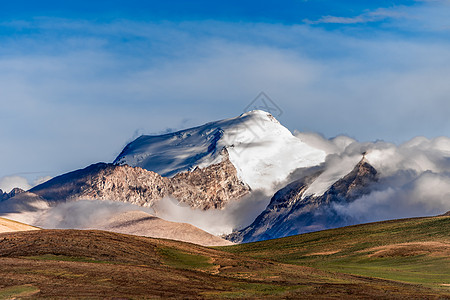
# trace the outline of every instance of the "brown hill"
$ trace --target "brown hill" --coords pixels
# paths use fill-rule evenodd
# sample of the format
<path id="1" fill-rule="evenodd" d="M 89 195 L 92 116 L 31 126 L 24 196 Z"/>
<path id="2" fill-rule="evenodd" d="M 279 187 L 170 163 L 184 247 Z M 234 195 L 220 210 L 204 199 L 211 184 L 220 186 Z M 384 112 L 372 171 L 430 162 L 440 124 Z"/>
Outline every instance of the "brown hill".
<path id="1" fill-rule="evenodd" d="M 185 223 L 179 223 L 167 221 L 156 217 L 141 211 L 127 211 L 109 217 L 107 221 L 97 224 L 95 228 L 114 232 L 148 237 L 169 239 L 182 241 L 207 246 L 223 246 L 232 245 L 233 243 L 204 231 L 192 225 Z"/>
<path id="2" fill-rule="evenodd" d="M 20 231 L 39 230 L 39 228 L 35 227 L 25 224 L 11 220 L 6 219 L 0 217 L 0 233 L 11 232 Z"/>

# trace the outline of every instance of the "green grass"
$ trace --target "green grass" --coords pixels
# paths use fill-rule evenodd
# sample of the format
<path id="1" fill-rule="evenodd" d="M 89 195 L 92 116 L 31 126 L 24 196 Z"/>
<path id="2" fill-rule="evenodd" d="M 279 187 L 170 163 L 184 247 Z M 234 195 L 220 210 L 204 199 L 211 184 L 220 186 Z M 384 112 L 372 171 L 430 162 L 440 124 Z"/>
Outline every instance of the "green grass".
<path id="1" fill-rule="evenodd" d="M 298 285 L 281 285 L 261 283 L 253 283 L 243 282 L 241 283 L 234 283 L 232 286 L 235 291 L 231 291 L 225 292 L 221 291 L 219 292 L 207 292 L 202 295 L 215 298 L 228 298 L 232 299 L 239 298 L 249 298 L 271 296 L 282 296 L 287 293 L 290 292 L 302 290 L 309 290 L 314 289 L 310 286 Z"/>
<path id="2" fill-rule="evenodd" d="M 182 269 L 209 269 L 213 267 L 213 265 L 208 257 L 200 255 L 187 253 L 173 248 L 165 247 L 161 247 L 157 250 L 163 259 L 164 263 L 169 266 Z"/>
<path id="3" fill-rule="evenodd" d="M 18 297 L 23 297 L 31 295 L 40 291 L 39 290 L 38 288 L 31 285 L 20 285 L 18 286 L 13 286 L 1 289 L 0 290 L 0 299 L 12 299 Z"/>
<path id="4" fill-rule="evenodd" d="M 330 271 L 368 276 L 404 282 L 420 284 L 428 286 L 442 286 L 442 284 L 450 284 L 450 262 L 449 258 L 420 256 L 406 257 L 382 258 L 369 258 L 362 256 L 347 257 L 332 259 L 326 261 L 310 264 L 316 267 Z"/>
<path id="5" fill-rule="evenodd" d="M 450 257 L 445 257 L 422 255 L 379 257 L 368 257 L 374 252 L 371 248 L 396 244 L 419 242 L 433 242 L 450 243 L 450 217 L 434 217 L 432 218 L 419 218 L 389 221 L 347 227 L 259 242 L 217 248 L 228 252 L 292 264 L 315 267 L 327 271 L 345 273 L 386 279 L 424 285 L 430 287 L 443 287 L 443 284 L 450 284 Z"/>

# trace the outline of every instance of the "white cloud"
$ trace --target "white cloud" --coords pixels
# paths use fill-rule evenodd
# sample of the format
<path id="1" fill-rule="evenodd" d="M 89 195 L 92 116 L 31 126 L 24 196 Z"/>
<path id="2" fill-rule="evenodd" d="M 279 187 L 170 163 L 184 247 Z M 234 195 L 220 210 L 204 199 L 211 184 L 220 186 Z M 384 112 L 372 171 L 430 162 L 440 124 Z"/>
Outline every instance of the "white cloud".
<path id="1" fill-rule="evenodd" d="M 383 8 L 379 8 L 375 10 L 367 11 L 359 15 L 347 17 L 327 15 L 322 17 L 317 20 L 304 20 L 305 23 L 313 25 L 322 24 L 335 24 L 348 25 L 363 24 L 375 22 L 383 22 L 383 29 L 397 30 L 400 29 L 404 31 L 412 32 L 416 31 L 421 32 L 441 32 L 450 30 L 450 22 L 447 16 L 450 10 L 450 1 L 446 0 L 416 0 L 416 3 L 411 5 L 394 5 L 390 7 Z"/>
<path id="2" fill-rule="evenodd" d="M 31 186 L 26 178 L 18 176 L 5 176 L 0 178 L 0 189 L 8 193 L 13 189 L 16 188 L 20 188 L 24 190 L 27 190 L 31 188 Z"/>
<path id="3" fill-rule="evenodd" d="M 387 185 L 383 188 L 366 195 L 347 205 L 339 204 L 334 205 L 334 209 L 342 215 L 350 217 L 353 223 L 359 223 L 412 217 L 433 216 L 441 214 L 450 211 L 450 174 L 438 174 L 431 172 L 424 172 L 414 180 L 402 186 L 391 186 Z"/>
<path id="4" fill-rule="evenodd" d="M 306 192 L 321 194 L 332 184 L 349 172 L 362 157 L 362 153 L 366 152 L 366 159 L 378 172 L 378 182 L 370 188 L 369 193 L 350 203 L 335 203 L 331 205 L 331 210 L 324 213 L 337 213 L 342 221 L 338 226 L 376 221 L 401 218 L 436 215 L 450 211 L 450 137 L 440 137 L 433 139 L 428 139 L 424 137 L 417 137 L 398 146 L 394 144 L 381 141 L 368 143 L 361 143 L 350 139 L 344 136 L 329 140 L 319 136 L 315 135 L 311 141 L 323 149 L 328 149 L 328 156 L 323 167 L 323 172 Z M 332 147 L 340 140 L 347 141 L 345 148 Z M 303 139 L 307 142 L 311 135 L 299 133 L 297 136 Z M 330 218 L 334 220 L 335 216 Z"/>
<path id="5" fill-rule="evenodd" d="M 249 195 L 236 201 L 229 202 L 223 210 L 207 210 L 193 209 L 190 207 L 181 205 L 178 201 L 170 198 L 165 198 L 154 205 L 155 215 L 161 218 L 169 221 L 178 222 L 189 223 L 210 233 L 216 235 L 230 234 L 234 229 L 241 229 L 251 224 L 254 220 L 267 206 L 271 197 L 259 191 L 254 191 Z"/>
<path id="6" fill-rule="evenodd" d="M 369 11 L 359 15 L 352 17 L 326 16 L 321 17 L 319 20 L 314 21 L 308 20 L 304 20 L 305 23 L 310 24 L 354 24 L 363 23 L 376 22 L 384 20 L 390 18 L 397 18 L 404 17 L 407 15 L 397 8 L 380 8 L 373 11 Z"/>
<path id="7" fill-rule="evenodd" d="M 143 211 L 150 214 L 153 214 L 153 210 L 143 207 L 127 203 L 114 201 L 98 200 L 79 200 L 81 201 L 76 201 L 60 203 L 55 206 L 46 209 L 41 212 L 40 216 L 33 221 L 33 225 L 48 229 L 81 229 L 98 228 L 103 221 L 119 213 L 129 211 Z"/>

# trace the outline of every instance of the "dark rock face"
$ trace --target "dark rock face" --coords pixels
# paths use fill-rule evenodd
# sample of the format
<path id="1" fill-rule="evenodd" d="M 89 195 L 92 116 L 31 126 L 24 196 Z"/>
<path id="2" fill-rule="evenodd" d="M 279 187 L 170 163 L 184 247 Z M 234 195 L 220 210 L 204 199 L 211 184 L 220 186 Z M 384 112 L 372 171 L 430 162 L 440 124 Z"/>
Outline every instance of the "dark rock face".
<path id="1" fill-rule="evenodd" d="M 377 180 L 377 171 L 363 158 L 350 173 L 343 178 L 336 182 L 330 189 L 329 194 L 340 197 L 344 200 L 350 201 L 354 200 L 367 193 L 367 187 Z"/>
<path id="2" fill-rule="evenodd" d="M 302 199 L 303 195 L 311 183 L 316 179 L 319 174 L 313 175 L 294 182 L 279 191 L 274 195 L 265 211 L 248 227 L 240 231 L 235 232 L 227 236 L 227 239 L 237 243 L 244 242 L 249 242 L 276 238 L 325 229 L 339 226 L 346 221 L 334 211 L 331 207 L 333 203 L 348 203 L 353 201 L 361 196 L 370 192 L 369 187 L 377 181 L 377 171 L 363 158 L 349 174 L 336 182 L 321 196 L 309 196 Z"/>
<path id="3" fill-rule="evenodd" d="M 151 206 L 160 199 L 170 196 L 194 208 L 206 209 L 215 208 L 222 209 L 229 200 L 241 198 L 250 191 L 249 187 L 240 181 L 235 168 L 229 160 L 227 151 L 223 150 L 222 154 L 223 158 L 222 162 L 207 167 L 203 169 L 197 168 L 193 171 L 180 173 L 172 178 L 163 177 L 156 173 L 137 167 L 131 167 L 127 165 L 117 165 L 102 163 L 92 165 L 84 169 L 65 174 L 54 178 L 30 190 L 45 199 L 52 202 L 88 199 L 109 200 L 126 202 L 142 206 Z"/>
<path id="4" fill-rule="evenodd" d="M 23 189 L 19 188 L 15 188 L 8 193 L 3 192 L 0 188 L 0 201 L 3 201 L 13 197 L 17 195 L 26 192 Z"/>

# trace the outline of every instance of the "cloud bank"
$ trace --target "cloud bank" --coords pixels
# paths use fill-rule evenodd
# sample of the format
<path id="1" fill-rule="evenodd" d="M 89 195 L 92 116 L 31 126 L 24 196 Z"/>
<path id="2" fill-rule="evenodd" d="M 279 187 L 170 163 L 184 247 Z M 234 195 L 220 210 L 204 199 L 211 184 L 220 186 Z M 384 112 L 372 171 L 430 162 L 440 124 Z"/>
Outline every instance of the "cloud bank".
<path id="1" fill-rule="evenodd" d="M 430 139 L 423 137 L 417 137 L 398 146 L 394 144 L 381 141 L 370 143 L 361 143 L 344 136 L 340 136 L 333 139 L 326 139 L 319 135 L 310 133 L 297 133 L 297 137 L 314 144 L 328 153 L 326 161 L 322 167 L 324 171 L 307 192 L 321 194 L 333 183 L 351 170 L 365 151 L 368 162 L 378 171 L 379 181 L 372 188 L 371 192 L 348 204 L 333 204 L 330 208 L 329 215 L 339 215 L 345 222 L 339 225 L 345 225 L 384 220 L 400 218 L 437 215 L 450 211 L 450 137 L 441 137 Z"/>
<path id="2" fill-rule="evenodd" d="M 26 178 L 19 176 L 6 176 L 0 178 L 0 189 L 4 192 L 8 193 L 14 188 L 20 188 L 24 190 L 27 190 L 31 188 L 31 186 Z"/>
<path id="3" fill-rule="evenodd" d="M 271 197 L 266 195 L 262 192 L 258 191 L 253 191 L 252 193 L 237 201 L 231 202 L 222 210 L 206 210 L 192 209 L 191 207 L 180 205 L 176 199 L 166 198 L 154 204 L 155 215 L 163 219 L 170 221 L 188 223 L 193 225 L 215 235 L 229 234 L 236 229 L 241 229 L 251 224 L 258 215 L 265 209 L 269 202 Z"/>
<path id="4" fill-rule="evenodd" d="M 38 219 L 34 220 L 33 225 L 48 229 L 81 229 L 98 228 L 99 225 L 107 221 L 111 217 L 122 212 L 139 210 L 153 215 L 153 210 L 151 209 L 126 203 L 114 201 L 98 200 L 80 200 L 71 202 L 61 203 L 49 208 L 42 212 Z"/>

